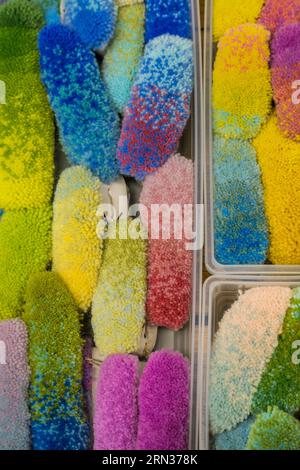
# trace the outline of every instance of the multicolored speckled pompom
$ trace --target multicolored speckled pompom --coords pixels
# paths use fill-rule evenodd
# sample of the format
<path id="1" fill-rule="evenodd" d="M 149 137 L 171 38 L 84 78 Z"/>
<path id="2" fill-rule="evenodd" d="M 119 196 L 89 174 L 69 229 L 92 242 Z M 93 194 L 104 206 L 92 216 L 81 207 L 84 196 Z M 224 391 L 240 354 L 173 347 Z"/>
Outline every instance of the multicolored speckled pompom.
<path id="1" fill-rule="evenodd" d="M 300 5 L 299 0 L 265 0 L 263 8 L 260 15 L 259 22 L 264 25 L 264 27 L 271 31 L 273 33 L 280 28 L 289 24 L 298 23 L 300 20 Z"/>
<path id="2" fill-rule="evenodd" d="M 28 280 L 33 273 L 44 271 L 51 259 L 51 230 L 52 208 L 49 206 L 38 209 L 33 209 L 5 212 L 2 216 L 0 222 L 0 320 L 14 318 L 21 315 L 24 307 L 24 294 Z"/>
<path id="3" fill-rule="evenodd" d="M 1 353 L 0 376 L 0 450 L 30 450 L 30 416 L 28 406 L 29 370 L 27 360 L 27 352 L 28 340 L 26 327 L 22 320 L 16 319 L 17 320 L 0 321 L 0 349 Z"/>
<path id="4" fill-rule="evenodd" d="M 214 198 L 214 208 L 215 258 L 219 263 L 228 265 L 251 264 L 263 264 L 267 258 L 269 244 L 268 239 L 268 226 L 265 214 L 263 190 L 261 179 L 260 170 L 256 160 L 256 153 L 250 143 L 240 140 L 226 139 L 215 136 L 213 148 Z"/>
<path id="5" fill-rule="evenodd" d="M 266 411 L 258 416 L 250 431 L 246 449 L 249 450 L 275 450 L 279 451 L 286 450 L 300 450 L 300 422 L 292 416 L 288 414 L 276 407 L 269 407 Z"/>
<path id="6" fill-rule="evenodd" d="M 144 30 L 145 8 L 142 2 L 119 7 L 115 34 L 107 49 L 103 62 L 103 78 L 106 84 L 112 100 L 118 112 L 122 113 L 129 100 L 132 85 L 138 69 L 144 46 Z"/>
<path id="7" fill-rule="evenodd" d="M 146 10 L 145 39 L 146 43 L 159 36 L 166 34 L 176 35 L 185 38 L 190 39 L 192 38 L 191 23 L 190 0 L 146 0 Z"/>
<path id="8" fill-rule="evenodd" d="M 278 125 L 281 130 L 287 137 L 300 141 L 300 119 L 299 90 L 300 70 L 300 24 L 296 23 L 280 28 L 275 34 L 272 43 L 272 83 L 278 121 Z M 299 13 L 300 11 L 300 3 L 299 5 Z"/>
<path id="9" fill-rule="evenodd" d="M 31 278 L 26 293 L 26 304 L 24 318 L 28 328 L 29 336 L 29 362 L 31 370 L 31 383 L 29 391 L 31 418 L 32 445 L 34 450 L 87 450 L 90 445 L 90 435 L 86 412 L 82 382 L 83 374 L 83 361 L 82 352 L 83 342 L 80 336 L 80 318 L 73 298 L 57 274 L 48 272 L 36 275 Z"/>
<path id="10" fill-rule="evenodd" d="M 268 64 L 270 56 L 268 41 L 270 37 L 270 32 L 260 25 L 254 24 L 244 24 L 231 29 L 226 32 L 218 44 L 218 50 L 214 66 L 213 77 L 213 112 L 214 130 L 218 135 L 228 138 L 234 138 L 249 139 L 255 137 L 266 120 L 271 110 L 272 99 L 271 76 Z"/>
<path id="11" fill-rule="evenodd" d="M 269 260 L 274 264 L 300 264 L 300 246 L 299 242 L 300 224 L 300 203 L 299 199 L 300 189 L 300 144 L 284 136 L 278 127 L 276 115 L 273 115 L 253 142 L 256 152 L 262 175 L 262 180 L 264 188 L 265 210 L 269 225 L 270 241 Z"/>
<path id="12" fill-rule="evenodd" d="M 245 450 L 247 443 L 250 430 L 255 420 L 254 416 L 250 416 L 250 417 L 241 423 L 235 428 L 229 431 L 225 431 L 219 435 L 215 436 L 215 442 L 214 440 L 215 449 L 221 451 L 230 451 Z"/>
<path id="13" fill-rule="evenodd" d="M 117 153 L 119 161 L 121 174 L 132 176 L 142 181 L 147 174 L 155 172 L 170 156 L 176 152 L 184 129 L 190 114 L 190 102 L 193 85 L 193 53 L 191 40 L 166 34 L 154 39 L 147 44 L 137 77 L 131 92 L 131 98 L 126 109 Z"/>
<path id="14" fill-rule="evenodd" d="M 110 183 L 118 176 L 118 167 L 116 159 L 117 144 L 120 133 L 118 116 L 111 106 L 106 88 L 101 78 L 95 56 L 87 48 L 81 41 L 76 32 L 71 30 L 67 26 L 53 24 L 45 27 L 40 33 L 39 38 L 40 59 L 42 80 L 46 86 L 50 102 L 56 116 L 64 149 L 71 163 L 87 167 L 105 183 Z"/>
<path id="15" fill-rule="evenodd" d="M 59 274 L 71 292 L 78 306 L 85 311 L 89 308 L 97 284 L 102 254 L 102 241 L 97 235 L 97 224 L 99 220 L 97 216 L 97 210 L 101 202 L 101 184 L 99 179 L 93 176 L 88 169 L 78 166 L 66 169 L 61 175 L 56 190 L 53 209 L 53 270 Z"/>

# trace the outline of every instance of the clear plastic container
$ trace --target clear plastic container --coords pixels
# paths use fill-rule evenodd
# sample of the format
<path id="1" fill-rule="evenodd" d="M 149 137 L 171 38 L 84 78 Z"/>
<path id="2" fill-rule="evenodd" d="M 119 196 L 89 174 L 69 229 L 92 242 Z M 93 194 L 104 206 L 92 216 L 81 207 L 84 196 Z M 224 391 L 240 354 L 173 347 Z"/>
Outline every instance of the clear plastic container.
<path id="1" fill-rule="evenodd" d="M 295 288 L 300 285 L 300 278 L 279 278 L 275 276 L 268 276 L 261 278 L 257 276 L 255 277 L 225 278 L 213 276 L 204 283 L 203 290 L 203 301 L 201 327 L 199 355 L 198 389 L 197 400 L 198 404 L 197 409 L 197 430 L 197 437 L 200 450 L 207 450 L 211 449 L 210 440 L 209 409 L 208 410 L 209 394 L 209 376 L 211 349 L 214 336 L 218 329 L 218 325 L 224 314 L 238 298 L 240 293 L 254 287 L 278 286 Z"/>
<path id="2" fill-rule="evenodd" d="M 204 129 L 203 136 L 204 141 L 205 169 L 205 179 L 204 183 L 205 199 L 205 216 L 206 220 L 205 229 L 205 261 L 208 271 L 213 274 L 235 274 L 242 275 L 251 274 L 255 275 L 258 274 L 271 275 L 282 274 L 293 275 L 300 274 L 300 265 L 274 265 L 270 264 L 252 265 L 228 265 L 220 264 L 215 257 L 214 242 L 214 223 L 213 206 L 214 202 L 213 197 L 213 175 L 212 152 L 213 135 L 212 128 L 212 75 L 213 67 L 216 51 L 216 45 L 213 41 L 212 33 L 213 15 L 213 0 L 206 0 L 204 28 L 204 81 L 203 85 L 204 91 L 204 114 L 203 125 Z"/>

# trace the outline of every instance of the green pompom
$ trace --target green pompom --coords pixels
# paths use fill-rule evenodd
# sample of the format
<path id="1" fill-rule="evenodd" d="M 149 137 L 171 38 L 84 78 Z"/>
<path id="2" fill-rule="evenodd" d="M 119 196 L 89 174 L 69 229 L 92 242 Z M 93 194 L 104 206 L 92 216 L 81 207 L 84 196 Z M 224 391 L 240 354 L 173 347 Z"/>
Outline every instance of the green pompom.
<path id="1" fill-rule="evenodd" d="M 39 6 L 35 5 L 27 0 L 11 0 L 0 7 L 0 27 L 5 26 L 17 26 L 29 29 L 33 29 L 38 30 L 43 26 L 44 22 L 43 12 Z"/>

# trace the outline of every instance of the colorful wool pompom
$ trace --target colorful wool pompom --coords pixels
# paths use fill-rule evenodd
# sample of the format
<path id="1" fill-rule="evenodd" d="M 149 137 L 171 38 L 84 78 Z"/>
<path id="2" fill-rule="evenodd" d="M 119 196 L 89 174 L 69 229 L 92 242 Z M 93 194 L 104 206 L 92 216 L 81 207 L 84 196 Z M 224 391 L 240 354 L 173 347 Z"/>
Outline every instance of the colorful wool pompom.
<path id="1" fill-rule="evenodd" d="M 117 9 L 114 0 L 61 0 L 62 4 L 61 8 L 62 12 L 62 23 L 69 27 L 77 32 L 82 42 L 90 49 L 104 49 L 114 34 L 116 19 L 116 13 Z"/>
<path id="2" fill-rule="evenodd" d="M 170 156 L 176 152 L 184 129 L 190 114 L 190 102 L 193 85 L 193 53 L 191 40 L 170 35 L 163 35 L 152 40 L 147 44 L 134 85 L 132 89 L 129 103 L 125 110 L 125 114 L 117 153 L 119 161 L 121 173 L 135 177 L 142 181 L 147 174 L 155 172 Z"/>
<path id="3" fill-rule="evenodd" d="M 250 417 L 241 423 L 235 428 L 229 431 L 225 431 L 215 437 L 215 449 L 221 451 L 236 451 L 245 450 L 247 443 L 249 435 L 250 430 L 255 420 L 254 416 L 250 416 Z"/>
<path id="4" fill-rule="evenodd" d="M 259 16 L 265 0 L 213 0 L 213 37 L 216 42 L 223 36 L 228 29 L 233 28 L 246 23 L 255 23 Z"/>
<path id="5" fill-rule="evenodd" d="M 31 371 L 31 382 L 29 393 L 31 420 L 32 446 L 34 450 L 85 450 L 89 448 L 89 426 L 87 421 L 82 380 L 83 357 L 82 352 L 83 342 L 80 336 L 80 318 L 73 298 L 59 277 L 56 273 L 47 272 L 35 275 L 29 281 L 26 293 L 26 304 L 24 318 L 28 328 L 29 338 L 29 363 Z"/>
<path id="6" fill-rule="evenodd" d="M 246 290 L 225 314 L 219 325 L 218 331 L 214 340 L 210 366 L 209 409 L 211 428 L 213 434 L 217 434 L 234 429 L 237 425 L 247 419 L 251 413 L 251 409 L 253 397 L 258 387 L 263 373 L 278 343 L 278 336 L 281 332 L 283 323 L 292 295 L 292 289 L 283 287 L 260 287 Z"/>
<path id="7" fill-rule="evenodd" d="M 259 22 L 264 25 L 264 27 L 271 31 L 273 33 L 280 28 L 289 24 L 298 23 L 300 20 L 300 5 L 299 0 L 265 0 L 263 8 L 260 15 Z"/>
<path id="8" fill-rule="evenodd" d="M 30 450 L 30 418 L 28 404 L 29 370 L 27 360 L 27 352 L 28 340 L 26 327 L 22 320 L 18 319 L 0 322 L 0 344 L 5 346 L 0 350 L 5 356 L 1 357 L 0 372 L 0 450 Z"/>
<path id="9" fill-rule="evenodd" d="M 213 150 L 214 194 L 214 216 L 215 258 L 219 263 L 228 265 L 251 264 L 263 264 L 267 258 L 269 242 L 268 237 L 268 226 L 265 214 L 263 189 L 261 181 L 260 170 L 256 160 L 256 154 L 252 145 L 246 141 L 222 138 L 215 136 Z"/>
<path id="10" fill-rule="evenodd" d="M 4 97 L 4 103 L 0 105 L 0 207 L 6 210 L 26 208 L 37 208 L 50 203 L 52 192 L 54 176 L 54 126 L 52 114 L 48 103 L 46 94 L 39 77 L 37 40 L 38 30 L 42 22 L 38 9 L 26 1 L 19 0 L 10 2 L 0 8 L 0 81 L 5 84 Z"/>
<path id="11" fill-rule="evenodd" d="M 213 79 L 213 110 L 214 130 L 217 134 L 227 138 L 234 138 L 249 139 L 257 135 L 262 125 L 266 120 L 271 109 L 272 97 L 271 76 L 268 64 L 270 55 L 268 42 L 270 37 L 270 32 L 260 25 L 254 24 L 243 24 L 227 31 L 218 44 L 218 50 L 214 66 Z"/>
<path id="12" fill-rule="evenodd" d="M 51 257 L 51 223 L 52 213 L 51 206 L 38 209 L 33 209 L 5 212 L 0 221 L 0 320 L 14 318 L 21 315 L 23 310 L 24 296 L 26 285 L 30 276 L 46 269 Z"/>
<path id="13" fill-rule="evenodd" d="M 51 106 L 55 112 L 65 152 L 71 163 L 87 167 L 105 183 L 110 183 L 118 176 L 118 168 L 116 158 L 117 144 L 120 132 L 118 116 L 111 106 L 105 86 L 101 78 L 95 56 L 86 47 L 81 41 L 76 32 L 63 25 L 51 24 L 42 29 L 39 36 L 40 59 L 42 80 L 46 86 Z"/>
<path id="14" fill-rule="evenodd" d="M 189 412 L 189 367 L 188 362 L 180 353 L 166 350 L 162 350 L 151 355 L 144 370 L 140 381 L 139 396 L 139 417 L 137 447 L 138 450 L 186 450 L 188 446 Z"/>
<path id="15" fill-rule="evenodd" d="M 300 187 L 300 144 L 284 136 L 278 127 L 276 115 L 273 115 L 253 142 L 256 152 L 262 175 L 262 181 L 264 189 L 265 206 L 265 210 L 269 225 L 270 241 L 269 260 L 274 264 L 300 264 L 300 246 L 299 242 L 300 224 L 300 203 L 299 199 Z"/>
<path id="16" fill-rule="evenodd" d="M 93 301 L 92 312 L 92 322 L 95 343 L 101 355 L 105 357 L 111 354 L 120 353 L 133 353 L 138 351 L 145 319 L 147 251 L 141 224 L 137 222 L 140 237 L 132 237 L 130 233 L 130 226 L 136 222 L 129 219 L 121 219 L 117 224 L 113 223 L 109 225 L 104 244 L 103 256 L 98 283 Z"/>
<path id="17" fill-rule="evenodd" d="M 275 34 L 272 43 L 272 83 L 279 129 L 288 137 L 300 141 L 300 108 L 298 98 L 299 93 L 298 89 L 299 87 L 298 83 L 300 75 L 300 23 L 299 23 L 280 28 Z M 293 99 L 296 89 L 296 101 Z M 300 3 L 299 5 L 299 13 L 300 11 Z"/>
<path id="18" fill-rule="evenodd" d="M 97 234 L 97 224 L 99 220 L 97 216 L 97 210 L 101 202 L 101 184 L 99 179 L 93 176 L 88 169 L 79 166 L 66 169 L 61 175 L 56 190 L 53 208 L 53 270 L 59 274 L 72 294 L 78 306 L 85 311 L 89 308 L 97 283 L 101 261 L 102 251 L 102 241 Z"/>
<path id="19" fill-rule="evenodd" d="M 113 355 L 106 359 L 101 366 L 99 379 L 97 388 L 96 405 L 94 417 L 94 450 L 134 450 L 136 442 L 138 422 L 138 401 L 139 361 L 137 356 L 129 355 Z"/>
<path id="20" fill-rule="evenodd" d="M 112 101 L 119 113 L 123 113 L 125 107 L 128 103 L 133 82 L 136 75 L 141 57 L 143 53 L 144 43 L 144 31 L 145 5 L 141 2 L 130 5 L 119 6 L 115 35 L 108 47 L 103 62 L 103 78 L 111 97 Z"/>
<path id="21" fill-rule="evenodd" d="M 187 246 L 190 240 L 186 238 L 192 230 L 193 220 L 193 162 L 179 155 L 173 155 L 156 174 L 146 176 L 139 203 L 147 209 L 147 218 L 145 219 L 141 208 L 142 219 L 149 232 L 148 265 L 147 315 L 148 323 L 176 330 L 181 329 L 189 319 L 192 287 L 192 263 L 193 255 Z M 165 219 L 167 225 L 163 227 L 156 227 L 161 219 L 155 220 L 155 215 L 150 212 L 154 205 L 159 206 L 162 215 L 166 209 Z M 174 220 L 170 216 L 175 204 L 177 206 L 176 217 L 180 219 Z M 176 233 L 178 221 L 181 226 L 180 234 Z M 158 228 L 157 238 L 155 232 Z"/>
<path id="22" fill-rule="evenodd" d="M 190 0 L 146 0 L 146 10 L 145 39 L 146 43 L 159 36 L 166 34 L 176 35 L 185 38 L 190 39 L 192 38 L 191 23 Z"/>
<path id="23" fill-rule="evenodd" d="M 292 414 L 300 412 L 300 364 L 295 363 L 292 359 L 293 349 L 293 345 L 296 344 L 300 337 L 300 288 L 293 289 L 293 294 L 288 311 L 286 313 L 281 332 L 278 340 L 278 344 L 262 375 L 259 385 L 253 397 L 252 404 L 252 412 L 256 415 L 267 410 L 267 406 L 277 406 L 282 410 Z"/>
<path id="24" fill-rule="evenodd" d="M 292 416 L 288 414 L 276 407 L 269 407 L 267 411 L 259 415 L 251 428 L 246 449 L 249 450 L 276 450 L 280 451 L 295 450 L 300 450 L 300 422 Z"/>

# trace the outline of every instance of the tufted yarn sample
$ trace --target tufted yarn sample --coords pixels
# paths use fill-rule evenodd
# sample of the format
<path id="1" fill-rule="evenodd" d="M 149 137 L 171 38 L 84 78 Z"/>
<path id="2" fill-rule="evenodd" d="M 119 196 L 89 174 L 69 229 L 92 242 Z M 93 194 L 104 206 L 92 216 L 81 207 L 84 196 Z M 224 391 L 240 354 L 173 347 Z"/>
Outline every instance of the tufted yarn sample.
<path id="1" fill-rule="evenodd" d="M 138 374 L 139 362 L 137 356 L 123 355 L 112 355 L 105 360 L 101 367 L 97 389 L 96 404 L 94 419 L 94 450 L 134 450 L 136 442 L 138 417 L 138 405 L 137 401 L 139 376 Z"/>
<path id="2" fill-rule="evenodd" d="M 293 290 L 283 287 L 260 287 L 247 290 L 228 310 L 221 321 L 214 340 L 210 368 L 209 411 L 212 434 L 217 434 L 234 429 L 237 425 L 249 417 L 251 410 L 252 400 L 266 366 L 278 344 L 278 336 L 282 330 L 282 326 L 286 311 L 289 305 Z"/>
<path id="3" fill-rule="evenodd" d="M 234 450 L 245 450 L 247 443 L 249 434 L 251 427 L 255 421 L 255 417 L 251 416 L 241 423 L 235 428 L 230 431 L 225 431 L 215 437 L 215 446 L 216 450 L 224 451 L 225 450 L 229 451 Z"/>
<path id="4" fill-rule="evenodd" d="M 298 143 L 284 136 L 279 129 L 276 116 L 272 116 L 259 134 L 253 142 L 256 152 L 262 175 L 262 181 L 264 189 L 265 206 L 265 210 L 269 225 L 270 241 L 269 260 L 274 264 L 300 264 L 300 247 L 298 242 L 300 229 L 300 205 L 299 201 L 300 181 L 299 175 L 300 155 L 300 147 Z"/>
<path id="5" fill-rule="evenodd" d="M 219 263 L 228 265 L 249 264 L 262 264 L 266 261 L 269 243 L 268 238 L 268 226 L 265 214 L 263 189 L 261 179 L 260 169 L 256 160 L 256 152 L 250 143 L 240 140 L 223 138 L 215 136 L 213 144 L 214 203 L 214 220 L 215 258 Z"/>
<path id="6" fill-rule="evenodd" d="M 78 306 L 85 311 L 89 308 L 97 283 L 101 261 L 102 251 L 102 240 L 98 238 L 96 229 L 98 221 L 97 210 L 101 202 L 101 184 L 99 179 L 93 176 L 89 170 L 83 167 L 77 166 L 65 169 L 60 177 L 56 190 L 53 208 L 53 270 L 59 274 L 72 294 Z"/>
<path id="7" fill-rule="evenodd" d="M 145 39 L 146 43 L 159 36 L 166 34 L 176 35 L 185 38 L 192 39 L 191 24 L 190 0 L 146 0 L 146 24 Z"/>
<path id="8" fill-rule="evenodd" d="M 264 5 L 260 14 L 259 23 L 263 24 L 265 27 L 273 33 L 282 27 L 289 24 L 298 23 L 300 19 L 300 5 L 298 0 L 265 0 Z"/>
<path id="9" fill-rule="evenodd" d="M 5 358 L 1 356 L 0 373 L 0 450 L 30 450 L 30 417 L 28 407 L 29 370 L 27 360 L 27 352 L 28 340 L 26 327 L 22 320 L 16 319 L 0 322 L 0 343 L 4 345 L 4 350 L 1 346 L 1 352 L 4 352 Z"/>
<path id="10" fill-rule="evenodd" d="M 189 406 L 189 369 L 188 362 L 180 353 L 172 351 L 162 350 L 151 355 L 144 370 L 140 381 L 139 396 L 139 419 L 137 445 L 137 450 L 186 450 L 188 446 Z"/>
<path id="11" fill-rule="evenodd" d="M 254 24 L 243 24 L 227 31 L 218 44 L 218 49 L 214 65 L 213 78 L 213 110 L 214 130 L 217 134 L 227 138 L 234 138 L 249 139 L 256 136 L 266 120 L 271 109 L 272 93 L 270 71 L 268 65 L 270 55 L 268 42 L 270 37 L 270 32 L 260 25 Z"/>
<path id="12" fill-rule="evenodd" d="M 33 209 L 5 212 L 0 219 L 0 320 L 13 318 L 22 314 L 26 285 L 31 275 L 45 270 L 50 260 L 51 246 L 51 222 L 52 212 L 51 207 L 47 206 L 39 209 Z"/>
<path id="13" fill-rule="evenodd" d="M 64 284 L 56 273 L 47 272 L 36 275 L 31 278 L 26 292 L 26 304 L 24 318 L 28 328 L 29 336 L 29 360 L 31 371 L 31 383 L 29 391 L 30 403 L 32 443 L 34 450 L 85 450 L 89 448 L 89 426 L 87 421 L 82 383 L 82 373 L 83 361 L 82 352 L 83 342 L 80 336 L 80 318 L 73 299 Z"/>
<path id="14" fill-rule="evenodd" d="M 147 174 L 155 172 L 177 149 L 184 129 L 190 114 L 190 102 L 193 85 L 193 53 L 191 40 L 166 34 L 151 40 L 146 46 L 144 56 L 141 62 L 139 70 L 132 89 L 130 100 L 126 108 L 117 153 L 121 173 L 132 176 L 141 181 Z"/>
<path id="15" fill-rule="evenodd" d="M 66 154 L 71 164 L 81 165 L 87 167 L 105 183 L 110 183 L 118 176 L 118 169 L 115 155 L 119 136 L 119 118 L 111 106 L 107 91 L 101 78 L 95 56 L 86 47 L 81 41 L 76 32 L 63 25 L 52 24 L 43 28 L 39 36 L 40 63 L 42 80 L 46 86 L 50 103 L 55 113 L 60 132 L 60 137 Z"/>
<path id="16" fill-rule="evenodd" d="M 145 7 L 143 3 L 135 3 L 135 4 L 119 7 L 115 34 L 107 49 L 103 62 L 103 78 L 108 90 L 113 103 L 119 113 L 123 113 L 124 109 L 128 102 L 130 97 L 131 88 L 138 69 L 144 46 L 144 31 Z"/>
<path id="17" fill-rule="evenodd" d="M 143 219 L 143 212 L 141 211 L 143 223 L 149 228 L 148 257 L 147 319 L 149 323 L 175 330 L 181 329 L 189 319 L 192 287 L 192 266 L 193 252 L 187 248 L 189 234 L 192 229 L 193 219 L 193 162 L 178 154 L 172 156 L 155 174 L 149 175 L 145 178 L 139 204 L 144 205 L 147 212 L 147 219 Z M 155 235 L 152 231 L 158 221 L 151 217 L 151 209 L 156 205 L 161 208 L 160 213 L 166 216 L 165 220 L 171 222 L 162 227 L 158 227 L 158 236 L 154 239 Z M 180 239 L 176 238 L 176 228 L 179 221 L 182 225 Z M 169 209 L 177 205 L 179 212 L 175 208 L 176 219 L 169 214 Z M 166 205 L 166 213 L 162 207 Z"/>

